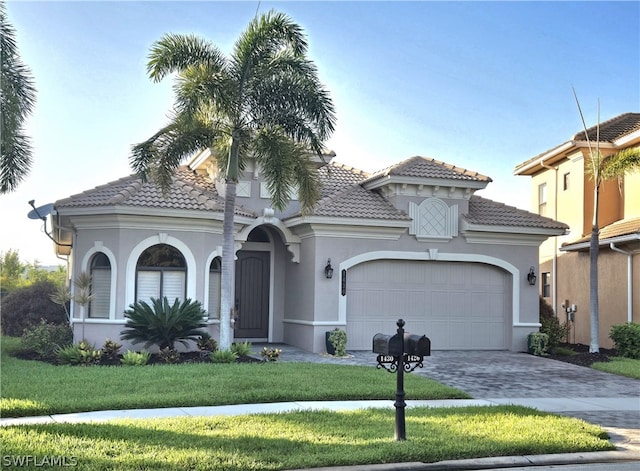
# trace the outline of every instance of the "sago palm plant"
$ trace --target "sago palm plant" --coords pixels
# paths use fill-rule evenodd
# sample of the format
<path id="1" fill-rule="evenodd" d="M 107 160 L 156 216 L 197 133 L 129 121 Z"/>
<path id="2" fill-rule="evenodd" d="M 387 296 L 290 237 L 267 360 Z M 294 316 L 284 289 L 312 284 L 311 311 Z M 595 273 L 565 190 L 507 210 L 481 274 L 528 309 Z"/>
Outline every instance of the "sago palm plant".
<path id="1" fill-rule="evenodd" d="M 163 299 L 151 298 L 151 305 L 144 301 L 139 301 L 131 305 L 129 309 L 125 311 L 124 316 L 127 320 L 121 336 L 121 340 L 130 340 L 133 344 L 144 343 L 144 349 L 156 344 L 161 349 L 167 348 L 174 349 L 175 342 L 179 342 L 186 346 L 189 341 L 197 341 L 205 332 L 199 329 L 206 327 L 205 317 L 206 313 L 203 309 L 201 303 L 187 299 L 182 302 L 176 299 L 172 306 L 165 296 Z"/>

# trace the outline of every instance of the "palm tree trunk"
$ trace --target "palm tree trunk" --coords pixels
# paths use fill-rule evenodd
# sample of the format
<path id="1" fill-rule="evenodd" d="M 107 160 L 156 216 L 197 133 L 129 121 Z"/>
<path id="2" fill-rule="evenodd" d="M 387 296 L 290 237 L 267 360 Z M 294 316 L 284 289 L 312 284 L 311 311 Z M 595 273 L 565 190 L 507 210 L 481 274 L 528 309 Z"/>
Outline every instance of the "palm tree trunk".
<path id="1" fill-rule="evenodd" d="M 234 212 L 236 195 L 236 184 L 238 176 L 238 165 L 239 143 L 232 135 L 232 141 L 229 153 L 229 160 L 227 169 L 223 223 L 223 242 L 221 276 L 221 304 L 219 349 L 224 350 L 229 350 L 233 341 L 232 320 L 234 316 L 235 264 Z"/>
<path id="2" fill-rule="evenodd" d="M 236 192 L 236 182 L 227 178 L 226 183 L 223 228 L 223 241 L 221 275 L 221 298 L 220 329 L 219 348 L 222 350 L 229 350 L 233 339 L 233 334 L 231 321 L 233 317 L 232 312 L 234 308 L 235 267 L 234 254 L 234 211 Z"/>
<path id="3" fill-rule="evenodd" d="M 599 244 L 598 210 L 599 204 L 599 186 L 596 181 L 594 192 L 594 209 L 590 242 L 590 335 L 590 353 L 599 353 L 599 309 L 598 286 L 598 266 Z"/>

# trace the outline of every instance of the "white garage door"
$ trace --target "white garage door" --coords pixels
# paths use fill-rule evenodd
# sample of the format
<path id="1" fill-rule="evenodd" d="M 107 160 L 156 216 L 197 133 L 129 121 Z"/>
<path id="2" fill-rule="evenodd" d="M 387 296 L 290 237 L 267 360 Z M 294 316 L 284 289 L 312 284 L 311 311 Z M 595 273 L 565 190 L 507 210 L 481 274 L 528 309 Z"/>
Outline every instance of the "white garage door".
<path id="1" fill-rule="evenodd" d="M 433 350 L 459 349 L 464 350 L 493 350 L 506 349 L 506 335 L 511 305 L 511 298 L 509 288 L 510 274 L 496 267 L 478 263 L 390 260 L 379 260 L 356 265 L 347 271 L 347 322 L 348 348 L 354 350 L 371 350 L 373 336 L 377 333 L 394 334 L 397 328 L 396 322 L 400 317 L 406 321 L 405 331 L 415 334 L 428 335 Z"/>

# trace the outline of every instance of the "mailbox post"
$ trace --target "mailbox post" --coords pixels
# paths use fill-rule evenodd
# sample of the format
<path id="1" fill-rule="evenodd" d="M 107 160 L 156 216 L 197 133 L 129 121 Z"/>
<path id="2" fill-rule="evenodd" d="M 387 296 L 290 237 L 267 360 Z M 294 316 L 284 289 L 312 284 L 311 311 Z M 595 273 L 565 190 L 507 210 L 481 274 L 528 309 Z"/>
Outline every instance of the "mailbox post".
<path id="1" fill-rule="evenodd" d="M 391 373 L 397 373 L 396 398 L 394 404 L 396 409 L 395 424 L 395 441 L 406 440 L 405 413 L 406 405 L 404 387 L 404 372 L 410 372 L 419 367 L 423 367 L 423 356 L 430 356 L 430 340 L 425 336 L 412 335 L 404 332 L 404 319 L 399 319 L 396 324 L 398 328 L 396 335 L 391 336 L 382 334 L 376 334 L 373 339 L 373 352 L 378 354 L 377 359 L 377 368 L 383 368 Z"/>

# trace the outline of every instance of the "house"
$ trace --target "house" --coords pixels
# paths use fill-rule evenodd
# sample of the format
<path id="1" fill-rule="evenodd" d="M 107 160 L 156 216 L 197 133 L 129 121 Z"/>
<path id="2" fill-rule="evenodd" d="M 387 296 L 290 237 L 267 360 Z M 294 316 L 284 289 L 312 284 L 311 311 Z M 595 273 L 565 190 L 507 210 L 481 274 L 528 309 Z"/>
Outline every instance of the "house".
<path id="1" fill-rule="evenodd" d="M 322 185 L 322 195 L 312 211 L 302 215 L 294 199 L 284 212 L 273 211 L 261 172 L 251 160 L 238 186 L 235 213 L 236 266 L 234 339 L 255 342 L 282 342 L 315 352 L 325 352 L 325 332 L 337 327 L 347 330 L 349 350 L 370 350 L 375 333 L 394 333 L 398 317 L 406 321 L 406 331 L 428 335 L 434 349 L 493 349 L 526 350 L 526 335 L 538 329 L 538 293 L 526 278 L 531 269 L 537 271 L 539 245 L 548 238 L 563 234 L 568 227 L 554 220 L 501 204 L 474 194 L 492 182 L 487 176 L 428 158 L 414 157 L 371 175 L 332 161 L 316 165 Z M 55 202 L 53 223 L 60 250 L 69 250 L 72 277 L 83 271 L 92 274 L 94 298 L 88 306 L 75 305 L 72 309 L 75 336 L 100 344 L 107 338 L 118 339 L 124 324 L 123 312 L 133 302 L 159 296 L 198 299 L 208 312 L 208 329 L 215 339 L 219 334 L 220 267 L 224 184 L 217 180 L 217 170 L 209 151 L 204 151 L 178 170 L 166 199 L 154 185 L 130 176 Z"/>
<path id="2" fill-rule="evenodd" d="M 593 184 L 588 171 L 589 152 L 586 133 L 582 131 L 574 135 L 571 139 L 520 164 L 515 169 L 514 174 L 531 177 L 532 207 L 538 214 L 565 222 L 570 226 L 570 233 L 544 242 L 540 248 L 541 294 L 553 307 L 561 321 L 571 321 L 570 341 L 589 345 L 590 341 L 589 282 L 589 248 L 593 211 Z M 620 183 L 616 180 L 604 182 L 601 186 L 599 207 L 600 245 L 598 262 L 599 296 L 599 345 L 607 349 L 614 346 L 608 336 L 612 325 L 640 321 L 640 206 L 640 172 L 626 174 Z M 640 113 L 625 113 L 599 124 L 600 147 L 603 158 L 624 149 L 640 146 Z M 595 146 L 597 125 L 587 129 L 590 142 Z"/>

